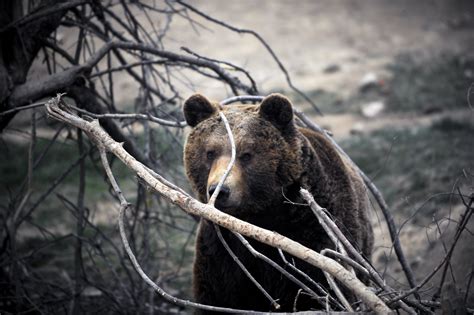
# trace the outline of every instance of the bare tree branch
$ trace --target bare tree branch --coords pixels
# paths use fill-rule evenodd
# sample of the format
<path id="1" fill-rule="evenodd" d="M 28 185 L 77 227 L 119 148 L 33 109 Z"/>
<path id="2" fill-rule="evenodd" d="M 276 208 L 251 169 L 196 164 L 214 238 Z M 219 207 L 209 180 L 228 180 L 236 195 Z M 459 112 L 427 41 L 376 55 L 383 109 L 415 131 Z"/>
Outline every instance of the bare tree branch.
<path id="1" fill-rule="evenodd" d="M 49 101 L 46 106 L 49 114 L 53 118 L 70 124 L 85 131 L 98 145 L 106 148 L 121 160 L 151 187 L 158 191 L 169 200 L 183 209 L 236 232 L 251 237 L 268 245 L 279 248 L 329 273 L 351 290 L 360 298 L 375 312 L 381 314 L 390 312 L 389 308 L 359 280 L 335 261 L 319 254 L 304 246 L 285 237 L 250 224 L 223 213 L 211 206 L 203 204 L 198 201 L 171 189 L 159 181 L 148 172 L 145 167 L 124 150 L 121 145 L 111 139 L 100 127 L 96 121 L 88 122 L 61 109 L 57 106 L 61 101 L 60 96 Z"/>

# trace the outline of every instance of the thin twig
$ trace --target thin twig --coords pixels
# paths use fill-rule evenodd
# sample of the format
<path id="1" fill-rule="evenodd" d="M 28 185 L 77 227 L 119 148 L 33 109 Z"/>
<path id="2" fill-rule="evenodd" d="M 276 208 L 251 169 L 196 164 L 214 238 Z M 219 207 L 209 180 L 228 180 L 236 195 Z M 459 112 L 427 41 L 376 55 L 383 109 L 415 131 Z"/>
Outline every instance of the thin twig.
<path id="1" fill-rule="evenodd" d="M 341 234 L 343 234 L 336 231 L 334 231 L 331 227 L 330 228 L 326 222 L 329 221 L 325 211 L 324 210 L 314 206 L 310 206 L 311 209 L 317 218 L 319 223 L 329 237 L 333 243 L 336 249 L 337 250 L 344 256 L 348 256 L 347 252 L 342 244 L 341 245 L 340 237 L 336 236 L 336 233 Z M 350 271 L 353 272 L 353 270 L 350 266 Z M 304 197 L 307 201 L 308 201 L 308 197 Z M 302 191 L 301 193 L 307 193 Z"/>
<path id="2" fill-rule="evenodd" d="M 322 295 L 328 296 L 328 292 L 318 283 L 315 281 L 305 273 L 299 269 L 293 264 L 288 261 L 285 256 L 282 250 L 278 248 L 278 251 L 285 265 L 285 267 L 287 267 L 294 271 L 298 274 L 300 275 L 307 281 L 317 288 Z M 339 304 L 336 300 L 331 297 L 329 297 L 333 300 L 331 301 L 337 304 Z M 342 310 L 342 307 L 340 304 L 341 308 Z"/>
<path id="3" fill-rule="evenodd" d="M 364 276 L 369 277 L 371 276 L 367 269 L 349 257 L 331 249 L 326 248 L 321 251 L 321 254 L 327 256 L 333 256 L 341 260 L 355 268 L 364 275 Z"/>
<path id="4" fill-rule="evenodd" d="M 221 110 L 220 112 L 219 110 L 219 114 L 225 126 L 231 146 L 231 158 L 224 173 L 219 181 L 217 186 L 215 190 L 212 195 L 209 199 L 208 204 L 212 206 L 214 206 L 217 197 L 220 191 L 225 180 L 232 169 L 233 165 L 234 166 L 236 154 L 236 148 L 234 139 L 230 126 L 226 117 Z"/>
<path id="5" fill-rule="evenodd" d="M 264 255 L 258 251 L 240 234 L 232 230 L 233 233 L 250 252 L 253 256 L 257 258 L 262 260 L 277 270 L 283 275 L 296 284 L 321 303 L 323 297 L 318 296 L 316 292 L 308 287 L 308 286 L 289 273 L 283 268 L 268 257 Z"/>
<path id="6" fill-rule="evenodd" d="M 99 114 L 93 113 L 83 109 L 74 106 L 70 106 L 79 112 L 90 116 L 94 118 L 105 118 L 126 119 L 130 119 L 145 120 L 157 123 L 166 126 L 183 128 L 187 125 L 185 121 L 177 121 L 175 122 L 156 117 L 148 113 L 147 114 L 133 113 L 122 114 L 120 113 L 113 113 Z"/>
<path id="7" fill-rule="evenodd" d="M 233 64 L 229 62 L 218 60 L 202 56 L 190 50 L 189 48 L 185 47 L 181 47 L 182 50 L 198 58 L 204 59 L 213 62 L 226 65 L 234 69 L 243 73 L 247 78 L 250 81 L 252 89 L 249 94 L 257 94 L 258 92 L 256 84 L 254 80 L 250 74 L 244 69 L 243 68 Z"/>
<path id="8" fill-rule="evenodd" d="M 349 312 L 353 312 L 354 311 L 351 306 L 350 304 L 344 295 L 341 291 L 331 275 L 326 272 L 323 272 L 327 280 L 329 285 L 338 298 L 344 306 Z"/>
<path id="9" fill-rule="evenodd" d="M 229 254 L 238 265 L 240 268 L 245 274 L 254 284 L 258 289 L 271 303 L 271 304 L 274 309 L 278 309 L 281 307 L 280 306 L 262 286 L 250 273 L 243 263 L 242 263 L 229 246 L 227 242 L 225 240 L 222 234 L 218 225 L 214 224 L 213 224 L 219 239 L 222 244 Z"/>
<path id="10" fill-rule="evenodd" d="M 0 116 L 8 115 L 8 114 L 16 112 L 23 110 L 39 107 L 45 105 L 46 101 L 40 101 L 42 102 L 38 102 L 31 104 L 23 106 L 19 106 L 14 108 L 0 113 Z"/>
<path id="11" fill-rule="evenodd" d="M 77 201 L 77 213 L 76 232 L 77 236 L 74 251 L 74 296 L 72 300 L 71 314 L 75 315 L 80 313 L 81 307 L 79 303 L 83 284 L 82 272 L 83 268 L 82 249 L 82 240 L 84 228 L 84 220 L 85 212 L 84 205 L 86 173 L 85 160 L 81 159 L 79 166 L 79 185 Z M 78 154 L 81 155 L 85 153 L 82 134 L 84 132 L 80 129 L 77 129 Z"/>

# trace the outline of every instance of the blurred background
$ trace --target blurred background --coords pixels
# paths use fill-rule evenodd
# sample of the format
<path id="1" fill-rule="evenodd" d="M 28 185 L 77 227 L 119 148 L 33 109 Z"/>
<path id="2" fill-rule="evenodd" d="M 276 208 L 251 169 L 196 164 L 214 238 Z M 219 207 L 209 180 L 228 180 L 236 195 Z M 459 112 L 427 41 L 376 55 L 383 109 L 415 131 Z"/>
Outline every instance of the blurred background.
<path id="1" fill-rule="evenodd" d="M 123 55 L 108 53 L 99 63 L 64 86 L 60 84 L 21 103 L 9 102 L 14 96 L 2 97 L 1 113 L 15 108 L 10 104 L 25 105 L 46 100 L 57 92 L 66 92 L 72 103 L 93 113 L 150 113 L 158 117 L 180 122 L 182 101 L 196 91 L 218 101 L 237 94 L 266 94 L 277 92 L 287 95 L 298 109 L 329 131 L 359 166 L 381 190 L 393 214 L 403 248 L 419 282 L 440 263 L 452 244 L 459 223 L 467 213 L 465 203 L 474 192 L 474 2 L 445 0 L 419 1 L 211 1 L 192 1 L 193 9 L 175 1 L 84 1 L 66 10 L 32 55 L 21 79 L 11 79 L 10 90 L 30 82 L 46 82 L 46 78 L 85 62 L 110 40 L 130 41 L 213 63 L 238 80 L 230 83 L 209 69 L 164 56 L 153 60 L 154 53 L 123 51 Z M 47 118 L 43 108 L 36 107 L 2 115 L 2 130 L 0 134 L 0 210 L 3 229 L 0 235 L 0 313 L 184 313 L 188 312 L 163 301 L 139 279 L 123 252 L 117 229 L 118 202 L 105 179 L 98 154 L 86 136 Z M 190 282 L 196 221 L 141 186 L 130 172 L 111 157 L 114 172 L 134 209 L 128 215 L 128 228 L 133 248 L 147 273 L 171 294 L 190 300 Z M 187 129 L 163 126 L 138 119 L 116 119 L 110 130 L 117 130 L 149 166 L 190 193 L 182 167 L 182 147 Z M 448 268 L 439 272 L 420 293 L 428 299 L 440 292 L 440 283 L 450 283 L 454 295 L 473 310 L 474 226 L 471 219 L 458 240 Z M 0 22 L 1 61 L 12 78 L 13 61 L 6 51 L 18 43 L 11 28 L 29 26 L 26 16 L 62 5 L 44 1 L 23 1 L 19 10 L 13 2 L 5 1 Z M 394 252 L 383 217 L 375 205 L 371 215 L 376 235 L 373 263 L 391 285 L 402 290 L 409 287 Z M 83 88 L 92 92 L 99 105 L 87 107 Z M 148 60 L 149 64 L 137 65 L 135 73 L 127 71 L 136 60 Z M 278 62 L 286 69 L 291 85 Z M 252 80 L 236 67 L 247 71 Z M 256 32 L 261 39 L 245 30 Z"/>

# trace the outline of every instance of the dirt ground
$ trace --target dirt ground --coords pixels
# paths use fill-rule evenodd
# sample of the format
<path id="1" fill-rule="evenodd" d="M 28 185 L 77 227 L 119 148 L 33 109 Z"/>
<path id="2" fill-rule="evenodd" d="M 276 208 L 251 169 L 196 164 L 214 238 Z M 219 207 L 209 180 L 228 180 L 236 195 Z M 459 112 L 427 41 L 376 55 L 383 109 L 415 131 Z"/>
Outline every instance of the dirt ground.
<path id="1" fill-rule="evenodd" d="M 304 90 L 319 88 L 339 93 L 344 95 L 357 87 L 362 77 L 367 73 L 373 71 L 382 74 L 386 65 L 398 54 L 408 52 L 415 54 L 420 58 L 428 58 L 442 53 L 451 52 L 459 54 L 472 53 L 474 46 L 472 27 L 474 22 L 472 14 L 474 5 L 469 1 L 396 1 L 326 1 L 253 1 L 245 0 L 228 2 L 214 1 L 195 1 L 195 6 L 211 16 L 234 26 L 253 30 L 260 34 L 274 50 L 289 71 L 296 86 Z M 176 19 L 171 26 L 168 47 L 172 48 L 186 46 L 205 56 L 233 62 L 238 65 L 245 66 L 256 79 L 262 91 L 266 92 L 286 86 L 283 76 L 262 46 L 252 36 L 235 34 L 223 28 L 214 26 L 202 19 L 195 20 L 210 29 L 195 31 L 187 21 Z M 220 89 L 203 85 L 202 89 L 218 98 L 225 96 Z M 341 70 L 335 73 L 324 74 L 324 69 L 332 65 L 338 65 Z"/>

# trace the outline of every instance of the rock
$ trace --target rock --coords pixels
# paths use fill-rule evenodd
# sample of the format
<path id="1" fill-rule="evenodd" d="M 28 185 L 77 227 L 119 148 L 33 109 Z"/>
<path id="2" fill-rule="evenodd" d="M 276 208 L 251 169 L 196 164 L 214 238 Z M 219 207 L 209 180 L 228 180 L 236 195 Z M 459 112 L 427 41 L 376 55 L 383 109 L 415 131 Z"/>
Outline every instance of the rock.
<path id="1" fill-rule="evenodd" d="M 90 286 L 86 286 L 82 292 L 81 295 L 87 297 L 95 297 L 102 296 L 103 292 L 97 289 L 97 288 Z"/>
<path id="2" fill-rule="evenodd" d="M 334 73 L 340 71 L 341 68 L 340 67 L 338 64 L 331 64 L 329 65 L 323 69 L 323 72 L 329 74 Z"/>
<path id="3" fill-rule="evenodd" d="M 358 122 L 354 124 L 350 130 L 350 134 L 355 135 L 359 135 L 363 133 L 364 129 L 364 124 L 362 122 Z"/>
<path id="4" fill-rule="evenodd" d="M 383 101 L 376 101 L 363 105 L 361 109 L 361 110 L 364 117 L 371 118 L 378 116 L 385 108 L 385 105 Z"/>
<path id="5" fill-rule="evenodd" d="M 474 71 L 471 69 L 466 69 L 464 72 L 464 76 L 469 79 L 470 79 L 474 78 Z"/>
<path id="6" fill-rule="evenodd" d="M 360 82 L 359 87 L 359 88 L 361 91 L 365 91 L 372 87 L 374 87 L 378 85 L 378 78 L 376 74 L 372 72 L 368 72 L 370 73 L 365 74 Z"/>
<path id="7" fill-rule="evenodd" d="M 63 32 L 59 32 L 56 36 L 56 40 L 58 44 L 64 44 L 65 34 Z"/>
<path id="8" fill-rule="evenodd" d="M 423 113 L 427 115 L 435 114 L 440 112 L 442 111 L 442 107 L 439 105 L 429 104 L 423 109 Z"/>

